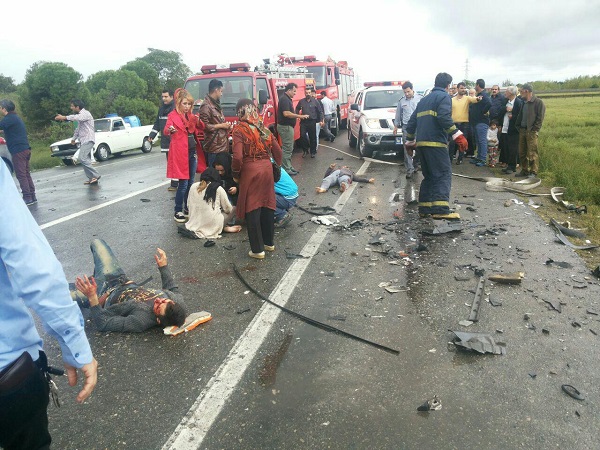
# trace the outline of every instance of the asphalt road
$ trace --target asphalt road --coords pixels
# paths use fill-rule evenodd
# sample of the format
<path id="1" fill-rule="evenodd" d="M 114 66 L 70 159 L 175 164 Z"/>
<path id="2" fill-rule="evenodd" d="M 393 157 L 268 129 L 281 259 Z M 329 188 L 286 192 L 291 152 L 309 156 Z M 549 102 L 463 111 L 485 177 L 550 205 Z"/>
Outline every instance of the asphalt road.
<path id="1" fill-rule="evenodd" d="M 85 186 L 81 167 L 59 167 L 34 173 L 39 203 L 31 209 L 62 264 L 68 279 L 93 270 L 89 242 L 100 236 L 111 245 L 128 276 L 139 281 L 153 276 L 150 286 L 161 285 L 152 255 L 158 245 L 167 252 L 173 273 L 191 309 L 211 311 L 213 320 L 184 335 L 167 339 L 159 329 L 136 335 L 97 333 L 88 320 L 85 327 L 100 368 L 97 389 L 84 405 L 74 404 L 75 390 L 59 379 L 63 407 L 50 409 L 50 427 L 56 449 L 67 449 L 378 448 L 597 448 L 599 378 L 596 359 L 600 338 L 589 330 L 599 333 L 600 287 L 574 252 L 556 242 L 550 229 L 528 205 L 503 205 L 516 195 L 485 191 L 481 182 L 454 177 L 451 200 L 474 202 L 475 212 L 459 205 L 464 231 L 433 236 L 422 234 L 433 223 L 419 219 L 415 207 L 405 204 L 419 187 L 420 178 L 407 183 L 403 169 L 393 157 L 381 162 L 361 161 L 342 135 L 332 145 L 323 141 L 315 160 L 294 153 L 300 207 L 333 206 L 343 227 L 336 229 L 311 223 L 312 215 L 296 208 L 293 223 L 276 233 L 276 251 L 261 262 L 249 259 L 246 233 L 225 235 L 211 249 L 177 235 L 173 217 L 173 193 L 166 190 L 165 157 L 158 153 L 125 155 L 97 165 L 102 177 L 99 186 Z M 494 308 L 487 300 L 481 305 L 480 320 L 466 329 L 457 323 L 468 318 L 478 280 L 473 268 L 494 272 L 526 272 L 520 286 L 486 284 L 484 297 L 503 304 Z M 376 178 L 375 184 L 355 184 L 343 194 L 336 189 L 317 195 L 314 191 L 331 161 L 347 165 Z M 487 332 L 506 345 L 506 355 L 482 355 L 457 351 L 448 330 Z M 394 354 L 354 339 L 314 327 L 260 300 L 233 274 L 233 263 L 252 287 L 288 309 L 400 352 Z M 418 405 L 438 394 L 443 409 L 425 413 L 417 412 Z M 454 167 L 457 174 L 490 175 L 485 169 L 466 164 Z M 581 402 L 561 392 L 561 384 L 573 384 L 586 398 Z M 59 347 L 49 338 L 45 344 L 52 363 L 59 363 Z M 563 303 L 561 313 L 548 309 L 545 300 Z M 544 263 L 549 259 L 570 264 L 570 269 Z M 398 287 L 399 292 L 387 293 L 382 282 Z M 288 259 L 285 251 L 308 258 Z M 565 213 L 556 211 L 556 219 L 565 220 Z"/>

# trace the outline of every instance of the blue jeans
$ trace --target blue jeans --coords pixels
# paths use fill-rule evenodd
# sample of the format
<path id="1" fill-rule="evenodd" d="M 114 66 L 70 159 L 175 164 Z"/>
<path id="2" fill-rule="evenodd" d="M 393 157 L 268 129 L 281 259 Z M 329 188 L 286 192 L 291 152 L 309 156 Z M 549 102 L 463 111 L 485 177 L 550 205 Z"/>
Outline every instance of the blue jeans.
<path id="1" fill-rule="evenodd" d="M 184 208 L 187 209 L 187 200 L 190 188 L 194 181 L 197 167 L 197 158 L 196 153 L 194 148 L 194 151 L 189 151 L 189 179 L 180 179 L 178 185 L 175 197 L 175 213 L 182 212 Z"/>
<path id="2" fill-rule="evenodd" d="M 94 261 L 94 277 L 98 287 L 97 294 L 100 298 L 105 291 L 119 284 L 124 284 L 129 281 L 112 250 L 104 240 L 100 239 L 94 239 L 90 246 Z M 72 299 L 76 301 L 81 307 L 89 307 L 89 301 L 81 292 L 77 290 L 71 285 L 70 287 Z"/>
<path id="3" fill-rule="evenodd" d="M 323 179 L 320 187 L 323 189 L 329 189 L 330 186 L 334 185 L 340 185 L 345 182 L 348 188 L 350 181 L 350 177 L 347 175 L 340 175 L 341 171 L 339 169 L 334 171 L 329 175 Z"/>
<path id="4" fill-rule="evenodd" d="M 479 123 L 475 125 L 476 134 L 477 150 L 477 158 L 482 161 L 486 162 L 487 158 L 487 134 L 489 125 L 485 123 Z"/>
<path id="5" fill-rule="evenodd" d="M 296 205 L 297 198 L 291 199 L 286 198 L 282 195 L 276 193 L 276 201 L 275 220 L 276 222 L 280 221 L 291 208 Z"/>

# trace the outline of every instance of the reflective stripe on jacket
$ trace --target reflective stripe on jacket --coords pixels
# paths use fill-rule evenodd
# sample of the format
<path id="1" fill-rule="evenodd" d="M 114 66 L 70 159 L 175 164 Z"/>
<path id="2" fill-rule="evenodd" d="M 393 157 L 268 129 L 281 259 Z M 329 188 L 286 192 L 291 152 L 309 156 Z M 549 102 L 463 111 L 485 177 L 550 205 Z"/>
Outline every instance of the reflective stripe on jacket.
<path id="1" fill-rule="evenodd" d="M 452 111 L 451 98 L 445 90 L 438 87 L 434 87 L 430 94 L 422 98 L 418 104 L 409 121 L 406 128 L 407 131 L 406 140 L 412 140 L 416 139 L 418 147 L 446 147 L 448 144 L 448 134 L 454 133 L 457 129 L 453 122 L 451 113 Z"/>

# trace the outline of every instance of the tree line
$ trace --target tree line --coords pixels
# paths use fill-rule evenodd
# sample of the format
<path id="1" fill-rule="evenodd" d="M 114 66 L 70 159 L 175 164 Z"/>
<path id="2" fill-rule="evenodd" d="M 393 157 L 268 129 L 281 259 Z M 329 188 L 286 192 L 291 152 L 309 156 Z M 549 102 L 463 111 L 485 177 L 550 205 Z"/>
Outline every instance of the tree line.
<path id="1" fill-rule="evenodd" d="M 102 117 L 109 113 L 116 113 L 121 116 L 137 115 L 143 124 L 150 124 L 154 122 L 161 93 L 164 88 L 173 90 L 184 85 L 185 80 L 193 73 L 183 61 L 180 53 L 149 48 L 147 54 L 125 64 L 117 70 L 105 70 L 92 74 L 85 81 L 81 74 L 65 63 L 40 61 L 33 64 L 27 71 L 23 83 L 16 85 L 12 78 L 0 74 L 0 92 L 13 99 L 29 130 L 41 137 L 54 138 L 59 135 L 64 138 L 64 125 L 52 121 L 56 114 L 70 114 L 69 107 L 71 99 L 78 98 L 84 101 L 88 110 L 97 118 Z"/>

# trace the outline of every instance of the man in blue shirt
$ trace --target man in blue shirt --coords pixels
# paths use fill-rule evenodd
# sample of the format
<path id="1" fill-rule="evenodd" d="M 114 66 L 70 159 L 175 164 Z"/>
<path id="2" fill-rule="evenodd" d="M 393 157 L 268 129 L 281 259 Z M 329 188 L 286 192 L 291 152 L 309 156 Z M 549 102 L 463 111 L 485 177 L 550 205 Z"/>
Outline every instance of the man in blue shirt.
<path id="1" fill-rule="evenodd" d="M 289 211 L 296 203 L 298 196 L 298 187 L 289 174 L 284 170 L 282 170 L 280 180 L 275 183 L 276 206 L 275 215 L 275 227 L 284 227 L 292 220 L 293 216 Z"/>
<path id="2" fill-rule="evenodd" d="M 39 316 L 47 332 L 59 341 L 70 386 L 75 386 L 77 382 L 77 368 L 81 369 L 85 377 L 84 385 L 77 397 L 79 404 L 89 397 L 97 382 L 97 362 L 93 357 L 83 326 L 83 318 L 77 306 L 71 299 L 64 273 L 49 244 L 20 198 L 12 177 L 4 163 L 0 166 L 0 260 L 0 447 L 11 449 L 48 448 L 51 442 L 48 427 L 47 407 L 49 402 L 49 384 L 43 371 L 48 369 L 42 343 L 29 308 Z"/>
<path id="3" fill-rule="evenodd" d="M 399 101 L 396 111 L 393 134 L 397 134 L 398 129 L 402 129 L 403 136 L 406 136 L 406 127 L 411 116 L 422 97 L 420 94 L 414 92 L 413 85 L 409 80 L 402 85 L 404 96 Z M 410 180 L 413 176 L 416 167 L 419 163 L 418 155 L 416 153 L 414 156 L 409 155 L 404 147 L 404 163 L 406 170 L 406 178 Z"/>
<path id="4" fill-rule="evenodd" d="M 30 168 L 29 164 L 31 156 L 31 148 L 27 138 L 26 129 L 23 120 L 15 113 L 15 104 L 10 100 L 4 99 L 0 101 L 0 113 L 5 116 L 0 122 L 0 130 L 4 131 L 7 147 L 12 156 L 14 171 L 21 188 L 23 199 L 28 206 L 37 203 L 37 199 L 35 193 L 35 187 L 30 172 Z"/>

